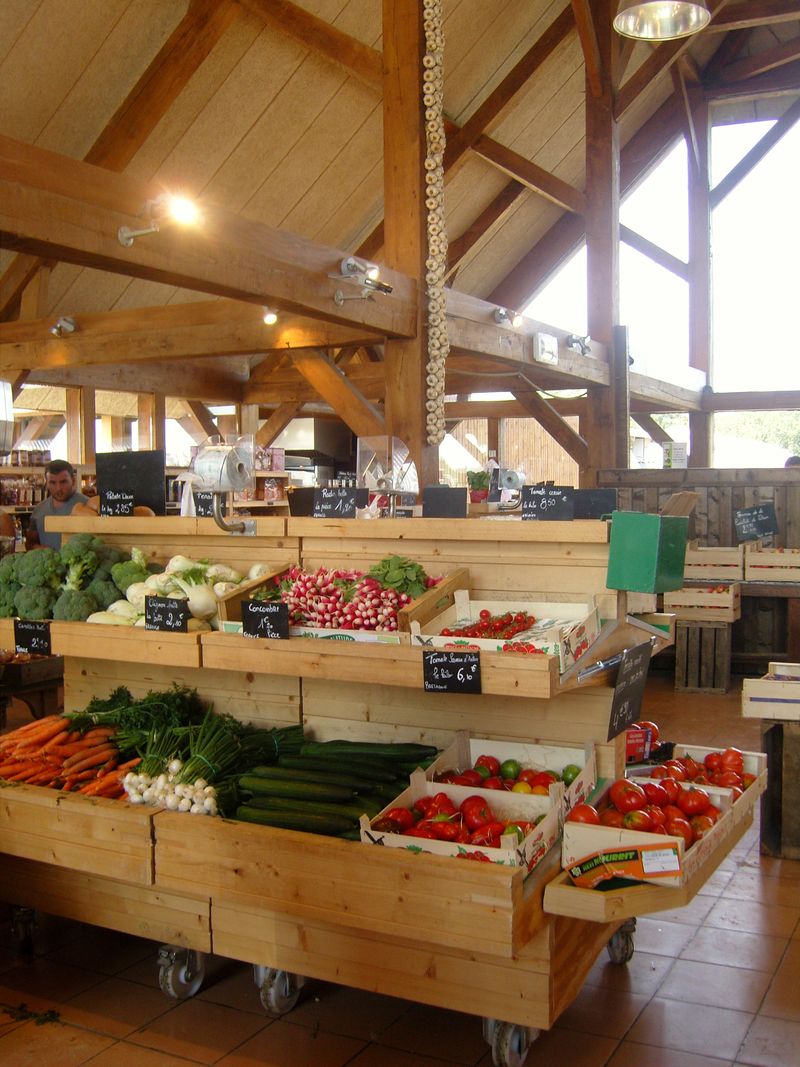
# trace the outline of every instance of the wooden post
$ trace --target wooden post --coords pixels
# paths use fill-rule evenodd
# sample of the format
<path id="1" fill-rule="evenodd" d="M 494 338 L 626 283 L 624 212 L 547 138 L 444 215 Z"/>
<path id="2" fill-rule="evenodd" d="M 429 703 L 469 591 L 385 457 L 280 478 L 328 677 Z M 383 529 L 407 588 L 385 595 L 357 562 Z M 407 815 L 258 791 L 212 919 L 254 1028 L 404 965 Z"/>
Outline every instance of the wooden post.
<path id="1" fill-rule="evenodd" d="M 80 388 L 79 406 L 80 416 L 80 462 L 87 464 L 94 464 L 96 460 L 96 432 L 95 421 L 96 417 L 95 404 L 95 389 L 85 388 Z"/>
<path id="2" fill-rule="evenodd" d="M 711 268 L 710 235 L 711 213 L 710 204 L 709 143 L 710 125 L 708 104 L 700 94 L 689 96 L 692 107 L 693 146 L 697 150 L 687 152 L 689 163 L 689 365 L 704 372 L 710 385 L 711 373 Z M 690 452 L 688 462 L 690 467 L 710 467 L 712 417 L 704 412 L 690 413 Z"/>
<path id="3" fill-rule="evenodd" d="M 385 347 L 387 432 L 402 439 L 409 448 L 416 465 L 421 486 L 439 481 L 438 448 L 427 444 L 425 399 L 427 350 L 424 325 L 424 280 L 426 251 L 425 187 L 424 176 L 425 138 L 422 92 L 422 59 L 424 52 L 421 3 L 416 0 L 383 0 L 384 93 L 383 98 L 384 139 L 384 254 L 387 265 L 406 274 L 419 283 L 415 337 L 405 340 L 387 340 Z"/>
<path id="4" fill-rule="evenodd" d="M 138 450 L 147 450 L 165 448 L 166 428 L 166 407 L 164 394 L 138 394 L 137 399 L 138 434 Z"/>
<path id="5" fill-rule="evenodd" d="M 67 459 L 74 465 L 82 462 L 81 439 L 81 390 L 77 388 L 66 388 L 66 421 Z"/>
<path id="6" fill-rule="evenodd" d="M 613 11 L 611 0 L 593 0 L 592 8 L 600 58 L 599 93 L 593 92 L 587 77 L 586 94 L 586 201 L 588 327 L 590 335 L 613 349 L 614 327 L 619 319 L 619 135 L 614 113 L 614 97 L 611 79 L 613 49 L 616 45 L 612 27 Z M 581 472 L 581 485 L 595 485 L 597 469 L 628 467 L 628 424 L 619 425 L 619 419 L 628 402 L 618 403 L 615 394 L 621 389 L 627 394 L 627 359 L 624 368 L 613 368 L 609 387 L 589 387 L 586 416 L 581 422 L 581 430 L 589 446 L 590 465 Z"/>

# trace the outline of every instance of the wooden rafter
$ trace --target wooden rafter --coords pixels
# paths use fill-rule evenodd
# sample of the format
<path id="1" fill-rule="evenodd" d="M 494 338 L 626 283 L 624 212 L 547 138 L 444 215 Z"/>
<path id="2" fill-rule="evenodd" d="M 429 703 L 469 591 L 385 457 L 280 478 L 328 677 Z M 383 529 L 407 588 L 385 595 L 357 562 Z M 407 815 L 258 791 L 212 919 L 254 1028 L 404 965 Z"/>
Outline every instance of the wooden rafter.
<path id="1" fill-rule="evenodd" d="M 587 443 L 556 411 L 553 407 L 538 391 L 535 385 L 521 375 L 519 380 L 510 384 L 508 389 L 529 415 L 536 419 L 549 435 L 582 467 L 588 466 L 589 452 Z"/>
<path id="2" fill-rule="evenodd" d="M 593 95 L 597 97 L 601 95 L 603 86 L 603 75 L 601 58 L 593 16 L 589 0 L 571 0 L 571 5 L 584 58 L 586 79 Z"/>
<path id="3" fill-rule="evenodd" d="M 256 433 L 255 440 L 258 445 L 268 448 L 272 443 L 288 425 L 302 410 L 302 403 L 286 403 L 280 405 L 275 411 L 271 413 Z"/>
<path id="4" fill-rule="evenodd" d="M 731 6 L 714 17 L 706 32 L 728 32 L 733 30 L 754 28 L 760 25 L 784 23 L 800 19 L 800 0 L 744 0 Z"/>
<path id="5" fill-rule="evenodd" d="M 800 98 L 785 111 L 785 112 L 729 173 L 711 190 L 710 201 L 712 208 L 716 207 L 752 170 L 764 157 L 794 126 L 800 119 Z"/>
<path id="6" fill-rule="evenodd" d="M 206 405 L 198 401 L 189 400 L 186 404 L 192 416 L 203 431 L 206 437 L 211 437 L 218 433 L 217 427 L 211 414 Z"/>
<path id="7" fill-rule="evenodd" d="M 386 424 L 382 413 L 359 392 L 352 382 L 324 353 L 304 351 L 292 354 L 292 360 L 301 374 L 321 397 L 329 404 L 357 436 L 371 436 L 386 434 Z"/>
<path id="8" fill-rule="evenodd" d="M 647 414 L 633 412 L 631 417 L 655 443 L 662 445 L 672 441 L 671 436 L 657 423 L 653 417 Z"/>
<path id="9" fill-rule="evenodd" d="M 800 59 L 800 34 L 786 41 L 776 44 L 770 48 L 732 63 L 720 70 L 718 77 L 718 82 L 725 83 L 743 81 L 766 73 Z"/>
<path id="10" fill-rule="evenodd" d="M 681 102 L 685 128 L 685 138 L 688 147 L 691 166 L 697 171 L 700 166 L 700 148 L 697 130 L 695 124 L 694 113 L 699 103 L 703 103 L 702 87 L 694 65 L 690 63 L 689 57 L 683 56 L 670 68 L 675 93 Z"/>
<path id="11" fill-rule="evenodd" d="M 562 208 L 576 214 L 583 214 L 587 203 L 583 193 L 514 151 L 489 138 L 482 136 L 477 139 L 472 147 L 476 153 L 515 180 Z"/>
<path id="12" fill-rule="evenodd" d="M 243 390 L 242 402 L 248 404 L 272 404 L 288 402 L 319 403 L 320 396 L 307 378 L 303 376 L 291 360 L 288 366 L 279 367 L 271 375 L 258 379 L 251 379 Z M 340 372 L 344 380 L 342 384 L 335 382 L 343 397 L 349 390 L 356 396 L 372 401 L 383 401 L 386 391 L 386 369 L 384 363 L 351 366 L 346 373 Z"/>
<path id="13" fill-rule="evenodd" d="M 726 84 L 704 79 L 704 86 L 707 98 L 713 102 L 736 98 L 753 99 L 759 96 L 769 96 L 794 94 L 800 90 L 800 61 L 796 61 L 753 78 Z"/>
<path id="14" fill-rule="evenodd" d="M 658 264 L 684 280 L 688 280 L 689 265 L 685 262 L 623 224 L 620 224 L 619 229 L 620 239 L 628 245 Z"/>
<path id="15" fill-rule="evenodd" d="M 520 199 L 528 194 L 528 188 L 520 182 L 513 180 L 505 185 L 498 195 L 460 236 L 448 244 L 448 270 L 450 274 L 456 270 L 469 252 L 490 230 L 499 221 L 507 214 Z"/>

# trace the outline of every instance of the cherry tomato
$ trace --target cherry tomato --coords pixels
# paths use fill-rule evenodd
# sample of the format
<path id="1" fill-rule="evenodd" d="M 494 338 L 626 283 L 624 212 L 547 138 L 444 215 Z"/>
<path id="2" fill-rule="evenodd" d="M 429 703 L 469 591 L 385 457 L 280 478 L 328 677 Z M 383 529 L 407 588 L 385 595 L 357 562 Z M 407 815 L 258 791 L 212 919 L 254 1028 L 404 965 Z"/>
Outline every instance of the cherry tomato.
<path id="1" fill-rule="evenodd" d="M 483 788 L 497 790 L 503 790 L 504 780 L 497 776 L 492 776 L 484 779 Z"/>
<path id="2" fill-rule="evenodd" d="M 406 808 L 398 807 L 394 807 L 385 813 L 385 818 L 397 823 L 403 829 L 413 826 L 415 821 L 412 812 Z"/>
<path id="3" fill-rule="evenodd" d="M 469 843 L 494 847 L 498 845 L 505 828 L 503 823 L 496 821 L 489 821 L 476 828 L 469 838 Z"/>
<path id="4" fill-rule="evenodd" d="M 494 817 L 488 804 L 484 798 L 479 796 L 469 796 L 461 804 L 459 809 L 466 825 L 471 831 L 477 830 L 481 826 L 492 821 Z"/>
<path id="5" fill-rule="evenodd" d="M 500 760 L 491 755 L 483 754 L 477 757 L 474 764 L 474 770 L 482 767 L 487 768 L 489 772 L 489 776 L 499 776 L 500 772 Z"/>

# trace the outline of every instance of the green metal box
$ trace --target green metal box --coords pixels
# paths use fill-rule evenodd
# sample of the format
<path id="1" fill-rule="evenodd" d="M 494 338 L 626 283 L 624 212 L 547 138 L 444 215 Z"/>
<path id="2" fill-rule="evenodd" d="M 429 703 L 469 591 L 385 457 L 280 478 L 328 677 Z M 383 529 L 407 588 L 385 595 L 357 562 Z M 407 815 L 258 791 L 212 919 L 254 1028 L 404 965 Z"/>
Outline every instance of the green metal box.
<path id="1" fill-rule="evenodd" d="M 653 593 L 660 593 L 681 588 L 683 584 L 685 557 L 689 521 L 687 516 L 664 516 L 646 513 L 617 511 L 612 513 L 612 519 L 607 581 L 607 587 L 611 589 Z"/>

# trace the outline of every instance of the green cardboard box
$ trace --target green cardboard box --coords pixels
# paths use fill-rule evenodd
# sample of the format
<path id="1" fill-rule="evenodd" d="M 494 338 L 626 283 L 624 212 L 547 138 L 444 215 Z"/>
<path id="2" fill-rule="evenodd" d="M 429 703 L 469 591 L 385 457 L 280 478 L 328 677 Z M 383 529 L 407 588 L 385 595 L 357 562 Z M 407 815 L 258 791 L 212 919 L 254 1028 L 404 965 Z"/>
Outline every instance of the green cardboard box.
<path id="1" fill-rule="evenodd" d="M 653 593 L 671 591 L 682 587 L 688 531 L 688 516 L 664 516 L 646 513 L 617 511 L 612 513 L 611 534 L 606 586 L 611 589 Z"/>

